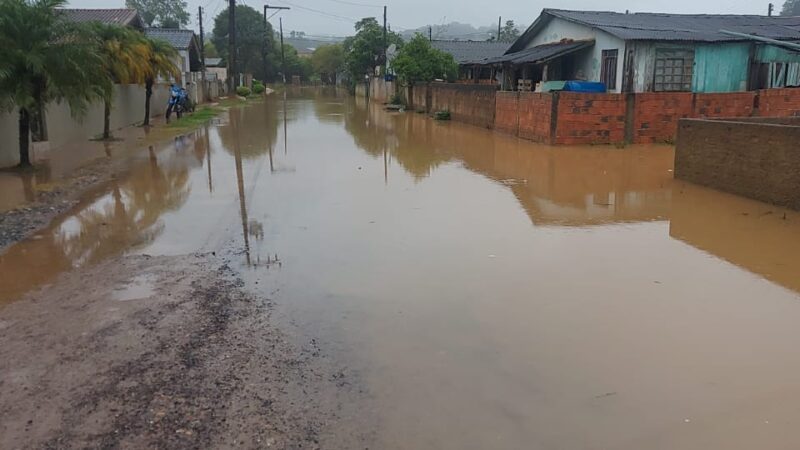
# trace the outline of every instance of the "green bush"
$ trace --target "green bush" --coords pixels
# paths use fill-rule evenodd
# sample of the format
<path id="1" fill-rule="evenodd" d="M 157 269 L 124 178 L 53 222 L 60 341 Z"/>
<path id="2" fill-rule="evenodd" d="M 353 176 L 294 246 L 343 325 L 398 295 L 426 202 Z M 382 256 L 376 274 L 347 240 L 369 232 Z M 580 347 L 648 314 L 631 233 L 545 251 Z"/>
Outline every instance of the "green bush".
<path id="1" fill-rule="evenodd" d="M 394 93 L 389 100 L 389 103 L 395 105 L 404 105 L 405 103 L 404 99 L 403 98 L 399 93 Z"/>
<path id="2" fill-rule="evenodd" d="M 247 97 L 251 95 L 251 91 L 248 87 L 244 86 L 240 86 L 236 88 L 236 94 L 239 96 L 243 97 Z"/>
<path id="3" fill-rule="evenodd" d="M 265 86 L 261 84 L 254 84 L 253 87 L 253 93 L 256 94 L 260 94 L 264 93 L 265 89 Z"/>
<path id="4" fill-rule="evenodd" d="M 434 114 L 434 118 L 437 120 L 449 120 L 451 119 L 451 115 L 449 111 L 448 110 L 445 110 L 441 111 L 436 111 Z"/>

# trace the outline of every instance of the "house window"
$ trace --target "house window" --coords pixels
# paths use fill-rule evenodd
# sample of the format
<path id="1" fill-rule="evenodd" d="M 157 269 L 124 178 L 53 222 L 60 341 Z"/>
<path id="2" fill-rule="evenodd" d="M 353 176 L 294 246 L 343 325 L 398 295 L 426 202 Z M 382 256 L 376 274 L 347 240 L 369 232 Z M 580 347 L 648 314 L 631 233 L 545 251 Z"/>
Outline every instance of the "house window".
<path id="1" fill-rule="evenodd" d="M 603 82 L 608 90 L 612 90 L 616 89 L 618 49 L 612 50 L 602 50 L 602 60 L 600 81 Z"/>
<path id="2" fill-rule="evenodd" d="M 691 86 L 694 58 L 694 52 L 691 50 L 673 50 L 657 49 L 656 54 L 654 76 L 654 91 L 658 92 L 679 91 L 691 91 Z"/>

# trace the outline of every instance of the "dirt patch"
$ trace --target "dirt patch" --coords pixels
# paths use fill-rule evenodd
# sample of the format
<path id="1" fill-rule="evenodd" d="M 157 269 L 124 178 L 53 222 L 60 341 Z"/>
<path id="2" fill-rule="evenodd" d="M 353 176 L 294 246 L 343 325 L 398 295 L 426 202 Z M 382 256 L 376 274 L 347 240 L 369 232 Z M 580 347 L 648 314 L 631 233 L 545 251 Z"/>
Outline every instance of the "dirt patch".
<path id="1" fill-rule="evenodd" d="M 112 179 L 114 175 L 112 160 L 108 159 L 99 159 L 77 170 L 67 178 L 49 186 L 48 189 L 37 189 L 35 193 L 35 200 L 28 205 L 0 213 L 0 252 L 10 245 L 27 237 L 48 224 L 58 215 L 68 210 L 77 203 L 79 198 L 90 188 Z"/>
<path id="2" fill-rule="evenodd" d="M 247 294 L 226 261 L 205 254 L 180 257 L 129 256 L 65 274 L 56 283 L 0 310 L 0 360 L 6 362 L 0 370 L 0 448 L 362 448 L 366 436 L 361 432 L 332 438 L 341 415 L 342 402 L 354 392 L 356 383 L 346 369 L 338 368 L 321 352 L 313 339 L 304 343 L 273 323 L 270 300 Z M 114 292 L 143 277 L 154 284 L 147 297 L 114 301 Z"/>

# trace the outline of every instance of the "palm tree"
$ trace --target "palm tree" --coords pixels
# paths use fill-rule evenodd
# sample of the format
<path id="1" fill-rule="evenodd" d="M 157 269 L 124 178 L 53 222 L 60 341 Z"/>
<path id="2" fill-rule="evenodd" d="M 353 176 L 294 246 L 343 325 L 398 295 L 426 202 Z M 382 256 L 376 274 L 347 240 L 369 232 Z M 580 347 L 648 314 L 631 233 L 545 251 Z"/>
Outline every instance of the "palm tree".
<path id="1" fill-rule="evenodd" d="M 152 89 L 156 79 L 160 76 L 165 78 L 170 76 L 177 77 L 179 70 L 173 61 L 177 55 L 177 51 L 168 43 L 164 41 L 156 39 L 146 38 L 146 42 L 148 47 L 148 60 L 145 68 L 144 79 L 146 92 L 145 103 L 145 113 L 143 125 L 149 125 L 150 117 L 150 105 L 152 94 Z"/>
<path id="2" fill-rule="evenodd" d="M 104 78 L 101 89 L 104 106 L 104 120 L 103 139 L 110 139 L 110 114 L 114 83 L 140 83 L 145 79 L 149 57 L 149 47 L 143 35 L 135 30 L 125 27 L 94 22 L 90 25 L 97 39 L 98 51 L 102 58 L 102 71 Z"/>
<path id="3" fill-rule="evenodd" d="M 98 93 L 98 75 L 101 62 L 92 38 L 84 26 L 68 22 L 57 9 L 65 5 L 65 0 L 0 0 L 0 110 L 12 111 L 18 109 L 20 167 L 31 165 L 29 152 L 30 140 L 31 118 L 42 113 L 48 102 L 64 100 L 68 104 L 73 115 L 78 116 L 84 113 L 87 105 Z"/>

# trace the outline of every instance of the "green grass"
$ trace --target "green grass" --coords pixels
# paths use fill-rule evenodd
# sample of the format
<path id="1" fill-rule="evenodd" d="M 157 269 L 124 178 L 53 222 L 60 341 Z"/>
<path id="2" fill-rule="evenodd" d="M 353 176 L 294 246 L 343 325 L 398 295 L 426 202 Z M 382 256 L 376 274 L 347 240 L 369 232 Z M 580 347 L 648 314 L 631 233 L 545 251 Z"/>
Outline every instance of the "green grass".
<path id="1" fill-rule="evenodd" d="M 180 119 L 174 120 L 167 126 L 170 128 L 191 128 L 203 125 L 220 113 L 223 109 L 217 107 L 202 106 L 193 113 L 183 115 Z"/>

